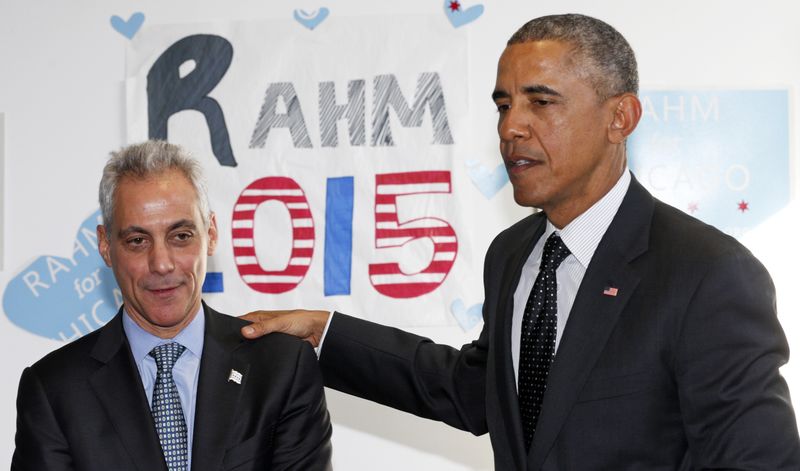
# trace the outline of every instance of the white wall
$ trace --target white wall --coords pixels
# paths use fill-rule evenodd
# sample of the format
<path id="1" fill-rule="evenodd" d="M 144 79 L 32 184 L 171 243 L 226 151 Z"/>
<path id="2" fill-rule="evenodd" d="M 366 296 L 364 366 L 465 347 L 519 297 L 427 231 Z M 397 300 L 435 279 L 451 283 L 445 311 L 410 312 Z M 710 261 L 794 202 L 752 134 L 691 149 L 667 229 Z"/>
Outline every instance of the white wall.
<path id="1" fill-rule="evenodd" d="M 204 0 L 141 1 L 123 0 L 104 1 L 0 0 L 0 111 L 5 117 L 5 147 L 3 198 L 1 287 L 32 259 L 42 254 L 67 254 L 72 249 L 70 235 L 96 204 L 96 182 L 108 152 L 126 143 L 124 102 L 125 57 L 128 40 L 111 29 L 109 18 L 114 14 L 124 17 L 141 10 L 150 24 L 262 19 L 292 19 L 293 9 L 327 7 L 334 16 L 443 15 L 443 2 L 423 0 L 388 2 L 345 0 L 323 2 L 270 0 L 223 2 Z M 463 27 L 469 31 L 469 99 L 474 115 L 469 117 L 476 157 L 489 161 L 496 152 L 494 108 L 489 97 L 493 86 L 496 61 L 508 36 L 527 19 L 549 13 L 580 12 L 601 18 L 623 32 L 638 54 L 642 88 L 729 89 L 789 88 L 791 98 L 800 83 L 800 8 L 791 0 L 752 2 L 678 0 L 662 3 L 623 0 L 540 2 L 521 0 L 484 1 L 485 12 L 477 21 Z M 493 468 L 488 437 L 479 438 L 328 390 L 329 406 L 334 422 L 335 463 L 338 469 L 398 469 L 481 470 Z M 794 350 L 800 349 L 800 324 L 795 313 L 800 302 L 794 282 L 800 255 L 795 243 L 797 206 L 792 205 L 743 239 L 771 270 L 778 289 L 780 316 Z M 21 370 L 61 344 L 23 331 L 0 315 L 0 340 L 3 356 L 0 402 L 0 463 L 9 463 L 13 447 L 16 387 Z M 492 199 L 492 211 L 486 213 L 492 227 L 514 221 L 525 212 L 514 206 L 509 187 Z M 414 329 L 441 342 L 459 346 L 475 337 L 480 327 L 465 333 L 455 326 Z M 784 371 L 796 396 L 800 393 L 800 377 L 791 363 Z M 485 249 L 494 234 L 475 228 L 474 237 Z M 794 146 L 800 128 L 791 104 L 790 129 Z M 793 190 L 797 190 L 797 165 L 793 165 Z M 791 148 L 792 163 L 798 158 L 796 147 Z M 479 2 L 463 1 L 466 8 Z M 480 259 L 482 252 L 469 255 Z"/>

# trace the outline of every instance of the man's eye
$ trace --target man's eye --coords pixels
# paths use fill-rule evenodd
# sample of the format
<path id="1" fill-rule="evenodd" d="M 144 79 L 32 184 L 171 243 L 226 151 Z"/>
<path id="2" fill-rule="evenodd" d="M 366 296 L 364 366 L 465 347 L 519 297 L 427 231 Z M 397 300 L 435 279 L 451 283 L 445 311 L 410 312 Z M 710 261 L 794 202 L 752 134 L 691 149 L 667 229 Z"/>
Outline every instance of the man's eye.
<path id="1" fill-rule="evenodd" d="M 506 104 L 497 104 L 497 111 L 501 113 L 506 112 L 509 108 L 510 110 L 510 105 Z"/>
<path id="2" fill-rule="evenodd" d="M 551 101 L 543 99 L 538 99 L 540 100 L 534 100 L 533 103 L 538 106 L 546 106 L 552 103 Z"/>
<path id="3" fill-rule="evenodd" d="M 187 241 L 192 238 L 192 234 L 190 233 L 179 233 L 175 235 L 175 238 L 180 241 Z"/>
<path id="4" fill-rule="evenodd" d="M 127 244 L 134 246 L 138 246 L 142 245 L 145 241 L 146 240 L 142 237 L 135 237 L 127 240 Z"/>

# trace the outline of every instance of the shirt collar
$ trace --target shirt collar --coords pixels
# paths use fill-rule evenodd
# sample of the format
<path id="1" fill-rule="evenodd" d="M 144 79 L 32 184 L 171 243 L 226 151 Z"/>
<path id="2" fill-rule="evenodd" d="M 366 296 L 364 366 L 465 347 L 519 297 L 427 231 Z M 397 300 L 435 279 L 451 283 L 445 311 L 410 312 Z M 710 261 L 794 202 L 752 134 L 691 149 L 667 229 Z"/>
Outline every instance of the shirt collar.
<path id="1" fill-rule="evenodd" d="M 562 229 L 558 231 L 563 242 L 583 267 L 587 268 L 603 236 L 610 225 L 620 206 L 629 187 L 631 180 L 631 174 L 626 170 L 609 192 L 588 209 L 568 224 Z M 558 229 L 548 220 L 543 237 L 547 237 Z"/>
<path id="2" fill-rule="evenodd" d="M 186 347 L 187 350 L 199 358 L 202 352 L 204 337 L 204 327 L 205 321 L 202 303 L 192 321 L 172 339 L 163 339 L 152 334 L 146 331 L 133 321 L 123 306 L 123 328 L 129 342 L 134 359 L 138 365 L 143 361 L 152 349 L 159 345 L 173 342 L 177 342 Z"/>

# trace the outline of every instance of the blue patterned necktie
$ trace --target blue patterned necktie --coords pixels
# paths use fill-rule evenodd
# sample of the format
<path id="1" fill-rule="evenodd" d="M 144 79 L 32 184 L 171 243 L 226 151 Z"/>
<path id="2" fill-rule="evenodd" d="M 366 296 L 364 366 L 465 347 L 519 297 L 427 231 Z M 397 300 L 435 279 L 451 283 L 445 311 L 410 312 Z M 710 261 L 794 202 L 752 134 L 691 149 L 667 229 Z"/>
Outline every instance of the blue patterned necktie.
<path id="1" fill-rule="evenodd" d="M 518 393 L 526 450 L 530 448 L 540 413 L 548 375 L 555 352 L 555 346 L 557 331 L 557 296 L 556 269 L 570 253 L 558 235 L 554 232 L 546 241 L 538 274 L 524 310 L 520 345 L 519 378 Z"/>
<path id="2" fill-rule="evenodd" d="M 174 365 L 186 348 L 177 342 L 156 346 L 149 354 L 155 359 L 157 366 L 157 376 L 153 393 L 152 404 L 152 413 L 162 449 L 169 471 L 186 471 L 188 462 L 187 429 L 179 395 L 172 371 Z"/>

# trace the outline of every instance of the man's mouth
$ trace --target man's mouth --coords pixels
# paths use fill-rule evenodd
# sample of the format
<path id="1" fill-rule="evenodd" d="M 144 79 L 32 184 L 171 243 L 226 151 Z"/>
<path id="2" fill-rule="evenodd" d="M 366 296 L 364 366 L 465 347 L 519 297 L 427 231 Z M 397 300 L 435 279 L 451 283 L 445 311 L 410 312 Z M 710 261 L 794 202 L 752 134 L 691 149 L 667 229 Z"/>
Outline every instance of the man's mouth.
<path id="1" fill-rule="evenodd" d="M 505 164 L 507 169 L 509 173 L 516 173 L 521 172 L 529 168 L 540 164 L 541 162 L 532 159 L 524 158 L 510 158 L 505 160 Z"/>
<path id="2" fill-rule="evenodd" d="M 171 287 L 169 288 L 164 288 L 152 289 L 151 291 L 158 293 L 165 292 L 167 292 L 172 290 L 176 287 Z"/>
<path id="3" fill-rule="evenodd" d="M 148 290 L 153 294 L 160 297 L 163 296 L 168 296 L 174 292 L 180 285 L 174 285 L 176 286 L 158 287 L 149 287 Z"/>

